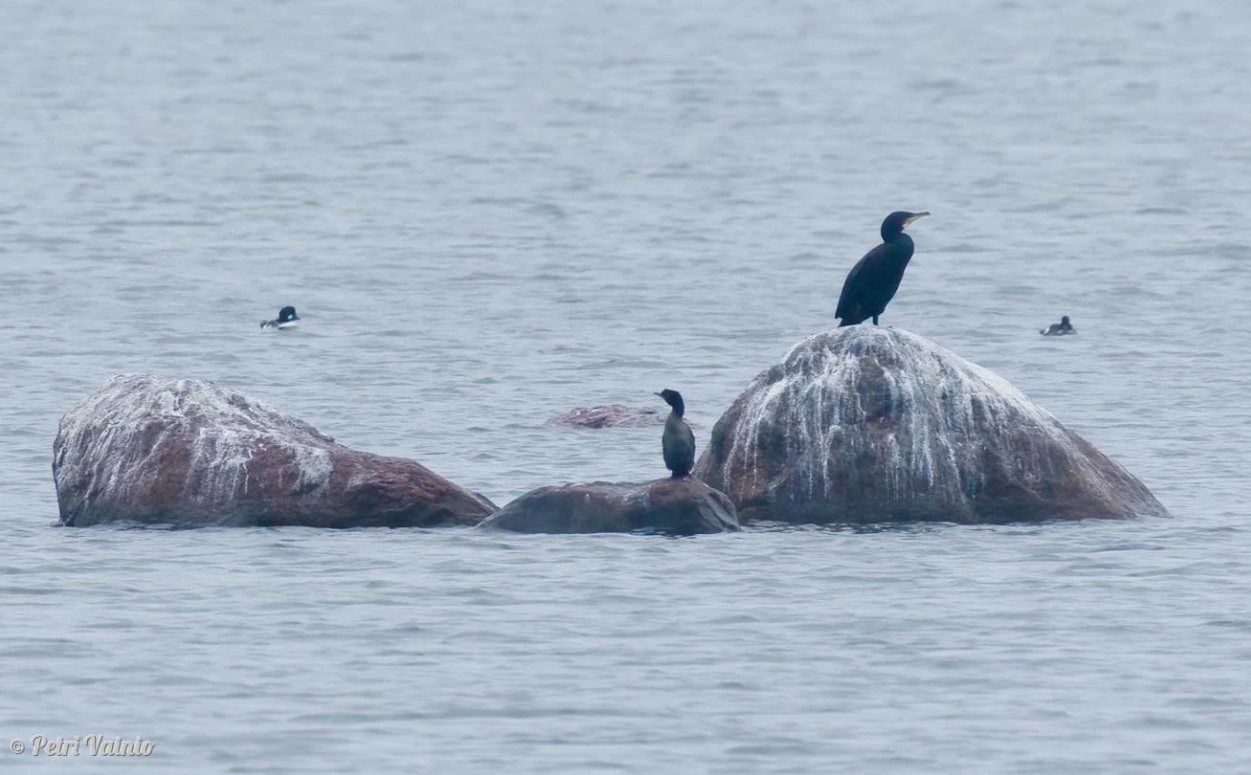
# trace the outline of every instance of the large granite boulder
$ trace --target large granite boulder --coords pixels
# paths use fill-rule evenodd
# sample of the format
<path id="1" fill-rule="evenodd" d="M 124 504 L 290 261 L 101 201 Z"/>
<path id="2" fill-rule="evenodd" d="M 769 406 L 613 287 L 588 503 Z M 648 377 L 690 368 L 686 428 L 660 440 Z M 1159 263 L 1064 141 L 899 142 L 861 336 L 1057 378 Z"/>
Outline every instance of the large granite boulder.
<path id="1" fill-rule="evenodd" d="M 614 483 L 598 482 L 545 487 L 524 494 L 482 522 L 481 527 L 528 533 L 587 533 L 644 531 L 672 535 L 689 535 L 737 531 L 739 527 L 734 505 L 725 495 L 690 477 L 661 479 L 643 483 Z"/>
<path id="2" fill-rule="evenodd" d="M 495 509 L 489 501 L 440 477 L 414 461 L 357 451 L 337 443 L 311 426 L 230 389 L 198 380 L 129 375 L 112 378 L 101 390 L 73 407 L 62 419 L 54 445 L 53 471 L 62 523 L 79 526 L 119 520 L 189 526 L 210 525 L 261 526 L 296 525 L 338 528 L 370 526 L 411 527 L 474 525 Z"/>
<path id="3" fill-rule="evenodd" d="M 857 325 L 817 334 L 791 348 L 781 363 L 758 375 L 717 423 L 694 475 L 733 498 L 742 519 L 824 524 L 914 520 L 994 523 L 1033 520 L 1162 514 L 1166 512 L 1143 484 L 998 376 L 917 335 L 896 329 Z"/>

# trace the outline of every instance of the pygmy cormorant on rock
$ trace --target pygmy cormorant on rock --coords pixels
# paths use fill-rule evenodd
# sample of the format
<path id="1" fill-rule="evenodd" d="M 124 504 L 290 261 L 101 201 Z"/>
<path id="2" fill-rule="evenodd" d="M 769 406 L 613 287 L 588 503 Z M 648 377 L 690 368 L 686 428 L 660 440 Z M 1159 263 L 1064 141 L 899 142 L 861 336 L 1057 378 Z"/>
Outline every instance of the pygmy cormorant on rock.
<path id="1" fill-rule="evenodd" d="M 1040 330 L 1040 334 L 1047 336 L 1060 336 L 1077 333 L 1075 328 L 1071 324 L 1068 316 L 1062 316 L 1060 323 L 1052 324 L 1046 329 Z"/>
<path id="2" fill-rule="evenodd" d="M 880 229 L 883 243 L 870 251 L 854 266 L 847 276 L 841 293 L 836 312 L 840 327 L 857 324 L 872 317 L 874 325 L 878 325 L 878 318 L 895 294 L 914 251 L 914 243 L 904 230 L 911 222 L 930 213 L 896 211 L 885 218 Z"/>
<path id="3" fill-rule="evenodd" d="M 666 466 L 672 473 L 674 478 L 686 477 L 693 468 L 695 461 L 695 439 L 692 430 L 683 418 L 684 412 L 684 402 L 680 393 L 669 388 L 657 393 L 672 409 L 666 421 L 662 439 L 663 458 Z"/>

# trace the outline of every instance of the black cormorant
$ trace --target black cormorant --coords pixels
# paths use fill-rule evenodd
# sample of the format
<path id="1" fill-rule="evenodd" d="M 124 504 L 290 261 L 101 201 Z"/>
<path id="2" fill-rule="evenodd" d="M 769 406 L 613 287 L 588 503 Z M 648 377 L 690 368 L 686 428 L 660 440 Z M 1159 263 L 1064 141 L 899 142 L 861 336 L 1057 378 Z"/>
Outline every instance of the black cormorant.
<path id="1" fill-rule="evenodd" d="M 668 389 L 655 393 L 673 408 L 666 421 L 662 439 L 663 458 L 666 466 L 672 473 L 673 479 L 687 476 L 693 468 L 695 460 L 695 438 L 690 426 L 684 421 L 684 402 L 680 392 Z"/>
<path id="2" fill-rule="evenodd" d="M 1062 316 L 1060 323 L 1052 324 L 1046 329 L 1040 330 L 1040 334 L 1047 336 L 1059 336 L 1077 333 L 1075 328 L 1071 324 L 1068 316 Z"/>
<path id="3" fill-rule="evenodd" d="M 285 329 L 297 327 L 300 319 L 296 312 L 295 306 L 285 306 L 279 311 L 277 320 L 265 321 L 260 323 L 261 328 L 270 328 Z"/>
<path id="4" fill-rule="evenodd" d="M 840 297 L 835 316 L 840 319 L 840 327 L 857 324 L 872 317 L 874 325 L 878 325 L 878 318 L 895 294 L 914 251 L 914 242 L 903 230 L 913 221 L 930 213 L 926 212 L 915 213 L 899 211 L 891 213 L 883 222 L 880 230 L 883 243 L 870 251 L 854 266 L 847 276 Z"/>

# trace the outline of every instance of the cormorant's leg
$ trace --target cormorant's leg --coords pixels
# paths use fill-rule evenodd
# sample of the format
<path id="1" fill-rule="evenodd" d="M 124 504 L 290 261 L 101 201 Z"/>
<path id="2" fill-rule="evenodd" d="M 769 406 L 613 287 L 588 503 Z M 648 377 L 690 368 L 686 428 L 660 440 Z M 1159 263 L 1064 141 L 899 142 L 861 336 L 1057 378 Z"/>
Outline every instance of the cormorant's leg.
<path id="1" fill-rule="evenodd" d="M 872 317 L 873 323 L 875 326 L 879 325 L 878 315 L 875 315 Z"/>

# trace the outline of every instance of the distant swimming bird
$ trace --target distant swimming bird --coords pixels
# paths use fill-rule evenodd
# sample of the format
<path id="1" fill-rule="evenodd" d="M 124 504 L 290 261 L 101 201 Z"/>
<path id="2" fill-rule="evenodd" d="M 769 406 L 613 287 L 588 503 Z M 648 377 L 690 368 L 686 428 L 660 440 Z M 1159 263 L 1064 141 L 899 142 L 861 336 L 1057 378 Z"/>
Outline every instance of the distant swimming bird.
<path id="1" fill-rule="evenodd" d="M 1072 327 L 1068 316 L 1062 316 L 1060 323 L 1052 324 L 1046 329 L 1040 330 L 1040 334 L 1047 336 L 1060 336 L 1072 334 L 1077 334 L 1076 329 Z"/>
<path id="2" fill-rule="evenodd" d="M 915 213 L 898 211 L 887 216 L 880 228 L 883 243 L 870 251 L 854 266 L 847 276 L 840 297 L 835 315 L 840 321 L 840 327 L 858 324 L 871 317 L 874 325 L 878 325 L 878 319 L 895 294 L 914 251 L 914 244 L 910 236 L 904 233 L 904 229 L 915 220 L 930 214 L 926 212 Z"/>
<path id="3" fill-rule="evenodd" d="M 292 306 L 285 306 L 279 311 L 277 320 L 262 321 L 259 326 L 263 329 L 268 328 L 274 328 L 282 330 L 298 327 L 300 318 L 297 316 L 296 309 Z"/>
<path id="4" fill-rule="evenodd" d="M 693 432 L 684 419 L 684 402 L 680 393 L 669 388 L 657 393 L 672 409 L 666 421 L 662 439 L 662 449 L 665 465 L 672 473 L 673 479 L 687 476 L 693 468 L 695 460 L 695 440 Z"/>

